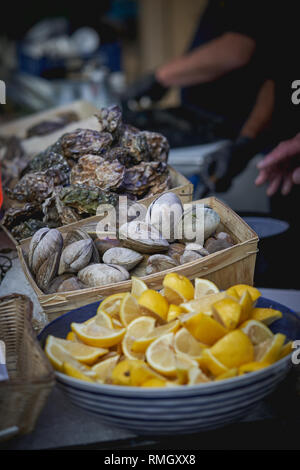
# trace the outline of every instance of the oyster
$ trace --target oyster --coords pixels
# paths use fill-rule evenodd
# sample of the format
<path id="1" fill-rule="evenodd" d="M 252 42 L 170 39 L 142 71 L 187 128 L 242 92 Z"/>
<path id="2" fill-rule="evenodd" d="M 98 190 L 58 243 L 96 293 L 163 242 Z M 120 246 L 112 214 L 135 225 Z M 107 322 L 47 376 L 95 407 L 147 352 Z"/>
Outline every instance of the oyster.
<path id="1" fill-rule="evenodd" d="M 88 186 L 97 187 L 103 190 L 115 190 L 121 186 L 124 178 L 125 168 L 118 160 L 108 161 L 97 155 L 84 155 L 79 160 L 77 164 L 72 169 L 70 178 L 71 184 L 78 185 L 82 184 Z"/>
<path id="2" fill-rule="evenodd" d="M 117 160 L 123 165 L 127 168 L 129 168 L 136 164 L 136 162 L 134 159 L 128 152 L 125 148 L 119 147 L 118 146 L 110 149 L 102 156 L 104 157 L 106 161 L 113 162 Z"/>
<path id="3" fill-rule="evenodd" d="M 155 132 L 143 131 L 141 133 L 146 139 L 151 156 L 151 160 L 166 162 L 168 161 L 168 156 L 170 148 L 168 141 L 163 135 Z"/>
<path id="4" fill-rule="evenodd" d="M 168 170 L 167 171 L 157 176 L 154 180 L 150 185 L 150 189 L 149 190 L 144 196 L 145 197 L 150 197 L 155 196 L 172 188 L 172 182 L 171 177 Z"/>
<path id="5" fill-rule="evenodd" d="M 163 271 L 174 267 L 178 266 L 178 264 L 174 259 L 169 256 L 160 254 L 156 254 L 149 257 L 147 262 L 146 273 L 148 275 Z"/>
<path id="6" fill-rule="evenodd" d="M 147 137 L 144 133 L 139 131 L 137 132 L 130 127 L 125 127 L 121 136 L 118 142 L 118 146 L 127 149 L 128 153 L 134 160 L 136 164 L 138 164 L 143 161 L 150 161 L 151 157 L 150 148 L 148 144 Z"/>
<path id="7" fill-rule="evenodd" d="M 88 265 L 91 259 L 93 252 L 93 241 L 90 239 L 84 239 L 72 243 L 66 246 L 63 250 L 61 256 L 59 265 L 58 274 L 60 275 L 67 272 L 75 273 L 82 269 Z"/>
<path id="8" fill-rule="evenodd" d="M 158 230 L 154 227 L 144 222 L 136 220 L 123 224 L 120 228 L 119 231 L 119 239 L 122 240 L 122 244 L 126 247 L 134 249 L 139 252 L 144 253 L 157 253 L 167 251 L 169 247 L 169 243 L 162 236 Z"/>
<path id="9" fill-rule="evenodd" d="M 2 224 L 10 230 L 15 226 L 19 224 L 25 220 L 34 217 L 42 217 L 42 212 L 40 207 L 38 204 L 31 202 L 33 203 L 27 203 L 21 207 L 10 208 L 6 211 L 2 220 Z"/>
<path id="10" fill-rule="evenodd" d="M 130 168 L 126 169 L 122 186 L 120 188 L 139 197 L 143 196 L 150 188 L 154 187 L 157 181 L 159 180 L 161 185 L 160 175 L 163 175 L 165 179 L 168 174 L 168 168 L 165 163 L 157 162 L 141 162 L 141 163 Z"/>
<path id="11" fill-rule="evenodd" d="M 158 197 L 151 203 L 147 211 L 145 221 L 150 224 L 156 227 L 161 233 L 163 237 L 167 240 L 171 242 L 178 238 L 177 234 L 177 230 L 183 213 L 183 207 L 180 198 L 176 194 L 169 192 Z"/>
<path id="12" fill-rule="evenodd" d="M 17 182 L 21 175 L 23 170 L 27 164 L 27 157 L 21 143 L 21 141 L 17 136 L 12 136 L 7 138 L 1 137 L 0 154 L 2 183 L 5 188 L 9 188 L 15 183 Z"/>
<path id="13" fill-rule="evenodd" d="M 102 286 L 108 284 L 124 281 L 129 279 L 129 275 L 128 271 L 124 268 L 119 266 L 103 264 L 104 263 L 101 263 L 88 266 L 79 271 L 78 276 L 79 280 L 86 286 L 93 287 Z"/>
<path id="14" fill-rule="evenodd" d="M 58 227 L 59 226 L 69 224 L 78 221 L 79 217 L 74 210 L 70 207 L 65 206 L 61 201 L 59 195 L 59 191 L 62 188 L 55 187 L 53 191 L 51 196 L 45 200 L 42 204 L 42 209 L 44 216 L 42 220 L 50 226 L 54 227 L 54 226 Z"/>
<path id="15" fill-rule="evenodd" d="M 45 172 L 37 172 L 33 173 L 29 173 L 25 174 L 15 186 L 12 190 L 8 189 L 7 192 L 9 196 L 13 199 L 20 201 L 33 202 L 43 202 L 46 198 L 50 196 L 53 190 L 54 186 L 54 179 Z"/>
<path id="16" fill-rule="evenodd" d="M 101 190 L 100 188 L 92 188 L 82 185 L 71 185 L 63 188 L 59 195 L 61 202 L 66 206 L 76 209 L 79 214 L 86 214 L 95 215 L 98 207 L 101 204 L 110 204 L 116 207 L 118 200 L 118 196 L 110 192 Z"/>
<path id="17" fill-rule="evenodd" d="M 143 260 L 143 255 L 133 250 L 127 248 L 121 247 L 115 247 L 107 250 L 103 255 L 103 262 L 106 264 L 113 264 L 117 265 L 122 266 L 128 270 L 132 269 Z"/>
<path id="18" fill-rule="evenodd" d="M 100 155 L 104 153 L 111 145 L 113 141 L 113 138 L 110 133 L 106 132 L 99 132 L 94 130 L 86 129 L 78 129 L 74 131 L 63 135 L 60 140 L 60 144 L 65 158 L 77 160 L 82 156 L 87 154 Z"/>
<path id="19" fill-rule="evenodd" d="M 39 220 L 35 219 L 29 219 L 23 222 L 22 222 L 11 229 L 11 232 L 14 238 L 18 241 L 31 237 L 40 229 L 48 226 L 47 225 L 47 224 Z"/>
<path id="20" fill-rule="evenodd" d="M 55 186 L 60 184 L 64 185 L 69 183 L 70 169 L 69 165 L 66 160 L 61 154 L 51 151 L 46 151 L 39 154 L 35 157 L 33 159 L 26 168 L 23 173 L 27 173 L 44 172 L 49 176 L 53 177 Z"/>
<path id="21" fill-rule="evenodd" d="M 96 116 L 99 122 L 100 126 L 100 132 L 108 132 L 112 134 L 117 133 L 120 129 L 122 125 L 122 113 L 120 107 L 116 105 L 111 106 L 106 108 L 106 107 L 101 108 L 99 112 Z"/>

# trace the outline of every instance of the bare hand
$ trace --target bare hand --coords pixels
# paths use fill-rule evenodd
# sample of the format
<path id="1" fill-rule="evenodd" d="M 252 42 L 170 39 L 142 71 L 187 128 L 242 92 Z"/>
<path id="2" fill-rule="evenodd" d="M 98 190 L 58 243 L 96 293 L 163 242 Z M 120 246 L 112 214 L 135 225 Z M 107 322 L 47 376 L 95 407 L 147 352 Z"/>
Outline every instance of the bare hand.
<path id="1" fill-rule="evenodd" d="M 259 170 L 259 174 L 254 183 L 258 186 L 263 184 L 269 181 L 269 185 L 267 189 L 267 195 L 271 196 L 276 193 L 281 185 L 281 191 L 282 195 L 287 195 L 295 184 L 300 184 L 300 133 L 293 138 L 282 142 L 265 157 L 257 166 Z"/>

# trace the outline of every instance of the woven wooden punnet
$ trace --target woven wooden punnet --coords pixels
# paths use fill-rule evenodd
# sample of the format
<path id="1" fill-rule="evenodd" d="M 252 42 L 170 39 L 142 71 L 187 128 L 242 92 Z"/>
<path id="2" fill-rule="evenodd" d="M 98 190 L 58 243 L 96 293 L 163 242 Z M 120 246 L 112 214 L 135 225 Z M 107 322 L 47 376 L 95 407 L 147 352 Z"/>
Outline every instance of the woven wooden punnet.
<path id="1" fill-rule="evenodd" d="M 41 349 L 31 325 L 32 307 L 31 301 L 25 295 L 15 294 L 0 298 L 0 340 L 5 341 L 6 351 L 6 365 L 9 377 L 8 381 L 0 382 L 0 440 L 19 433 L 23 434 L 32 431 L 54 383 L 54 374 L 51 366 Z"/>
<path id="2" fill-rule="evenodd" d="M 207 204 L 218 212 L 221 218 L 221 222 L 219 226 L 219 231 L 224 230 L 230 234 L 236 245 L 219 252 L 209 255 L 201 259 L 184 264 L 165 271 L 143 277 L 149 287 L 155 289 L 161 289 L 164 276 L 169 272 L 177 272 L 186 276 L 191 279 L 198 277 L 209 279 L 216 283 L 220 289 L 225 289 L 234 284 L 241 283 L 253 285 L 254 272 L 257 250 L 258 238 L 255 232 L 233 211 L 225 204 L 213 196 L 196 202 Z M 26 263 L 26 257 L 31 239 L 22 241 L 17 247 L 19 258 L 25 274 L 37 295 L 41 305 L 51 320 L 75 308 L 100 300 L 104 297 L 119 292 L 131 291 L 131 281 L 125 281 L 100 287 L 84 289 L 77 291 L 45 295 L 38 287 Z M 97 222 L 97 216 L 91 218 L 65 226 L 59 229 L 63 235 L 72 227 L 85 227 L 88 221 Z"/>

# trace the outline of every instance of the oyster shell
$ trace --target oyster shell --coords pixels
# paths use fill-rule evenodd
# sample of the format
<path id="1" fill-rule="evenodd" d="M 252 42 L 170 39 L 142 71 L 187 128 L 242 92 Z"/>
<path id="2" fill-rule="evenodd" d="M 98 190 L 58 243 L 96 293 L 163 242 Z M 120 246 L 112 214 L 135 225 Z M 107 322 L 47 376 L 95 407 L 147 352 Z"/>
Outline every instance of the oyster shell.
<path id="1" fill-rule="evenodd" d="M 86 267 L 79 271 L 78 276 L 79 280 L 86 286 L 92 287 L 96 287 L 127 280 L 130 276 L 127 270 L 119 266 L 103 264 L 104 263 L 98 263 Z"/>
<path id="2" fill-rule="evenodd" d="M 155 196 L 172 188 L 172 182 L 171 177 L 168 170 L 167 171 L 163 173 L 158 175 L 150 185 L 150 188 L 148 192 L 143 196 L 145 197 L 150 197 Z"/>
<path id="3" fill-rule="evenodd" d="M 151 157 L 150 148 L 148 144 L 147 137 L 143 132 L 138 131 L 134 130 L 130 127 L 124 127 L 122 134 L 118 142 L 118 146 L 127 149 L 128 153 L 134 160 L 136 164 L 138 164 L 143 161 L 150 161 Z"/>
<path id="4" fill-rule="evenodd" d="M 168 141 L 163 135 L 155 132 L 143 131 L 141 133 L 146 139 L 150 153 L 152 158 L 150 159 L 157 161 L 168 162 L 168 156 L 170 148 Z"/>
<path id="5" fill-rule="evenodd" d="M 86 214 L 95 215 L 98 207 L 101 204 L 110 204 L 116 206 L 118 201 L 118 197 L 116 194 L 106 191 L 104 191 L 99 188 L 92 188 L 82 185 L 71 185 L 63 188 L 59 195 L 60 199 L 64 205 L 76 209 L 79 214 Z"/>
<path id="6" fill-rule="evenodd" d="M 61 154 L 54 152 L 48 148 L 45 152 L 41 152 L 40 154 L 36 155 L 26 168 L 23 173 L 24 174 L 28 173 L 45 172 L 45 174 L 53 178 L 55 185 L 62 185 L 69 184 L 70 167 L 65 158 Z"/>
<path id="7" fill-rule="evenodd" d="M 110 149 L 103 155 L 103 159 L 104 157 L 106 161 L 112 162 L 116 160 L 117 160 L 123 165 L 127 168 L 129 168 L 136 164 L 136 162 L 132 156 L 130 155 L 126 149 L 118 146 Z"/>
<path id="8" fill-rule="evenodd" d="M 107 250 L 103 255 L 103 262 L 106 264 L 113 264 L 117 265 L 122 266 L 128 270 L 128 271 L 132 269 L 143 260 L 143 255 L 135 251 L 128 248 L 120 247 L 114 247 Z"/>
<path id="9" fill-rule="evenodd" d="M 100 109 L 99 114 L 95 114 L 99 122 L 101 132 L 117 133 L 122 125 L 122 113 L 120 107 L 116 105 L 113 105 L 109 107 L 104 107 Z"/>
<path id="10" fill-rule="evenodd" d="M 33 217 L 41 217 L 42 213 L 41 209 L 39 205 L 35 203 L 27 203 L 21 207 L 10 208 L 6 211 L 2 220 L 2 224 L 10 230 L 15 226 L 27 219 Z"/>
<path id="11" fill-rule="evenodd" d="M 11 231 L 12 234 L 14 238 L 18 241 L 31 237 L 40 229 L 48 226 L 47 225 L 47 224 L 39 220 L 35 219 L 29 219 L 25 221 L 20 223 L 20 224 L 15 226 Z"/>
<path id="12" fill-rule="evenodd" d="M 93 241 L 90 239 L 84 239 L 72 243 L 66 246 L 63 250 L 61 256 L 58 270 L 58 274 L 60 275 L 67 272 L 75 273 L 82 269 L 88 265 L 91 259 L 93 252 Z"/>
<path id="13" fill-rule="evenodd" d="M 64 155 L 67 159 L 72 158 L 70 159 L 78 160 L 82 155 L 91 154 L 96 155 L 100 155 L 106 151 L 111 145 L 113 141 L 113 138 L 111 134 L 107 132 L 99 132 L 94 130 L 86 129 L 77 129 L 77 130 L 63 135 L 60 140 L 60 144 Z"/>
<path id="14" fill-rule="evenodd" d="M 174 259 L 169 256 L 160 254 L 156 254 L 149 257 L 147 262 L 146 273 L 148 275 L 163 271 L 174 267 L 178 266 L 178 264 Z"/>
<path id="15" fill-rule="evenodd" d="M 157 228 L 165 239 L 171 242 L 178 238 L 177 230 L 181 219 L 183 214 L 183 207 L 180 198 L 176 194 L 169 192 L 158 197 L 151 203 L 147 211 L 145 219 L 146 223 L 150 224 Z"/>
<path id="16" fill-rule="evenodd" d="M 77 165 L 74 166 L 71 172 L 70 180 L 72 184 L 76 185 L 81 184 L 88 186 L 98 187 L 103 190 L 115 190 L 120 187 L 123 181 L 125 172 L 125 168 L 118 160 L 108 161 L 97 155 L 85 155 L 80 158 Z"/>
<path id="17" fill-rule="evenodd" d="M 120 188 L 127 192 L 131 193 L 139 197 L 143 196 L 148 191 L 155 186 L 158 181 L 161 188 L 161 181 L 160 177 L 164 174 L 164 181 L 168 175 L 168 168 L 166 164 L 159 162 L 141 162 L 141 163 L 130 168 L 126 169 L 122 186 Z"/>
<path id="18" fill-rule="evenodd" d="M 29 202 L 42 202 L 51 195 L 54 188 L 54 179 L 45 172 L 36 172 L 34 173 L 28 173 L 23 176 L 15 186 L 12 190 L 8 189 L 7 192 L 10 198 L 20 201 Z"/>
<path id="19" fill-rule="evenodd" d="M 142 253 L 157 253 L 167 251 L 169 247 L 168 241 L 164 239 L 158 230 L 154 227 L 142 221 L 134 220 L 124 224 L 120 227 L 119 232 L 119 238 L 124 246 L 135 250 Z"/>
<path id="20" fill-rule="evenodd" d="M 59 191 L 58 187 L 55 187 L 53 191 L 51 196 L 45 200 L 42 204 L 42 209 L 44 216 L 43 221 L 53 227 L 56 226 L 56 227 L 72 223 L 78 221 L 79 217 L 74 210 L 70 207 L 65 206 L 61 201 L 59 195 Z"/>

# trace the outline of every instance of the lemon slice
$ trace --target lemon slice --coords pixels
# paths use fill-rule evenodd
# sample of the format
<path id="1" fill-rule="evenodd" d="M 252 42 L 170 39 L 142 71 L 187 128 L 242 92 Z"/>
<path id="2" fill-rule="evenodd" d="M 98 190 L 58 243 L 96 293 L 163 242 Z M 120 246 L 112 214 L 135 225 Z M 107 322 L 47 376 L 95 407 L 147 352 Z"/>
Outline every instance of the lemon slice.
<path id="1" fill-rule="evenodd" d="M 190 280 L 186 277 L 175 273 L 168 273 L 164 278 L 163 282 L 164 294 L 170 304 L 178 305 L 184 302 L 186 302 L 194 298 L 194 287 Z"/>
<path id="2" fill-rule="evenodd" d="M 293 350 L 293 343 L 291 340 L 284 345 L 282 346 L 278 359 L 279 360 L 285 357 L 290 354 Z"/>
<path id="3" fill-rule="evenodd" d="M 144 336 L 140 338 L 136 339 L 132 345 L 131 350 L 138 353 L 144 353 L 150 344 L 158 338 L 169 333 L 174 333 L 179 329 L 180 325 L 179 320 L 173 320 L 175 321 L 157 327 Z"/>
<path id="4" fill-rule="evenodd" d="M 268 325 L 281 318 L 282 318 L 282 314 L 280 311 L 269 308 L 254 308 L 251 314 L 251 318 L 262 322 Z"/>
<path id="5" fill-rule="evenodd" d="M 208 348 L 203 351 L 201 359 L 201 367 L 202 367 L 206 370 L 207 370 L 216 377 L 222 374 L 225 374 L 228 370 L 228 368 L 221 362 L 215 357 L 209 348 Z"/>
<path id="6" fill-rule="evenodd" d="M 54 368 L 59 371 L 63 373 L 63 366 L 64 362 L 68 362 L 78 368 L 84 373 L 93 376 L 94 374 L 88 366 L 82 364 L 71 356 L 69 352 L 68 352 L 57 342 L 55 336 L 49 335 L 46 341 L 45 349 L 45 353 Z"/>
<path id="7" fill-rule="evenodd" d="M 105 355 L 108 351 L 107 349 L 99 348 L 92 347 L 87 345 L 80 342 L 75 342 L 66 340 L 59 338 L 52 337 L 52 343 L 58 345 L 62 348 L 75 359 L 80 362 L 89 365 L 95 363 L 101 356 Z"/>
<path id="8" fill-rule="evenodd" d="M 240 327 L 240 328 L 250 339 L 253 345 L 255 346 L 263 342 L 268 339 L 273 338 L 273 334 L 269 328 L 261 322 L 256 320 L 247 320 L 247 321 L 243 323 Z"/>
<path id="9" fill-rule="evenodd" d="M 110 347 L 120 343 L 123 338 L 125 334 L 126 330 L 125 328 L 121 329 L 111 329 L 98 325 L 95 321 L 88 324 L 76 323 L 72 323 L 71 326 L 72 329 L 79 338 L 83 342 L 88 345 L 98 347 Z"/>
<path id="10" fill-rule="evenodd" d="M 180 321 L 185 328 L 191 333 L 193 337 L 201 343 L 209 346 L 213 344 L 225 335 L 227 331 L 221 324 L 209 316 L 204 313 L 200 313 L 196 314 L 190 314 L 190 316 L 180 317 Z"/>
<path id="11" fill-rule="evenodd" d="M 140 296 L 138 300 L 138 304 L 140 307 L 142 314 L 147 315 L 153 315 L 161 321 L 166 321 L 169 309 L 169 305 L 165 297 L 156 291 L 148 288 L 146 292 L 145 290 Z"/>
<path id="12" fill-rule="evenodd" d="M 248 290 L 246 290 L 243 294 L 239 300 L 239 302 L 241 306 L 241 313 L 239 323 L 242 323 L 249 319 L 251 315 L 253 308 L 254 303 L 250 294 Z"/>
<path id="13" fill-rule="evenodd" d="M 126 293 L 117 293 L 111 295 L 107 297 L 100 303 L 98 308 L 97 313 L 103 311 L 105 312 L 112 317 L 118 317 L 120 311 L 120 307 L 122 299 L 125 297 Z"/>
<path id="14" fill-rule="evenodd" d="M 194 385 L 196 384 L 209 382 L 211 381 L 203 371 L 198 367 L 191 367 L 188 371 L 188 385 Z"/>
<path id="15" fill-rule="evenodd" d="M 124 355 L 129 359 L 140 359 L 140 360 L 144 359 L 144 352 L 136 352 L 132 351 L 132 345 L 138 338 L 143 337 L 153 331 L 155 326 L 155 319 L 151 317 L 147 316 L 143 316 L 138 318 L 137 318 L 131 322 L 127 329 L 126 333 L 122 341 L 122 350 Z"/>
<path id="16" fill-rule="evenodd" d="M 137 318 L 141 315 L 140 310 L 137 299 L 136 297 L 129 293 L 127 293 L 124 297 L 121 303 L 120 310 L 120 319 L 124 326 L 128 326 L 133 320 Z"/>
<path id="17" fill-rule="evenodd" d="M 235 300 L 228 297 L 221 300 L 217 302 L 212 305 L 212 312 L 213 318 L 220 322 L 226 329 L 231 330 L 235 329 L 238 324 L 240 320 L 241 314 L 242 309 L 240 304 Z"/>
<path id="18" fill-rule="evenodd" d="M 109 314 L 104 311 L 100 311 L 98 307 L 97 314 L 84 322 L 82 323 L 86 325 L 93 323 L 95 323 L 100 326 L 107 328 L 114 328 L 113 322 L 116 318 L 112 318 Z"/>
<path id="19" fill-rule="evenodd" d="M 215 378 L 216 381 L 223 380 L 235 377 L 238 375 L 238 368 L 232 368 L 221 374 Z"/>
<path id="20" fill-rule="evenodd" d="M 216 302 L 221 300 L 227 297 L 227 294 L 224 292 L 218 292 L 220 293 L 211 294 L 204 296 L 200 299 L 195 299 L 188 302 L 182 303 L 180 306 L 183 310 L 184 311 L 188 313 L 201 313 L 199 312 L 205 313 L 209 315 L 211 315 L 211 311 L 212 305 Z"/>
<path id="21" fill-rule="evenodd" d="M 114 368 L 118 362 L 119 361 L 120 355 L 116 354 L 116 355 L 103 360 L 92 367 L 92 369 L 95 373 L 95 379 L 101 383 L 103 383 L 110 379 L 111 377 L 112 372 Z"/>
<path id="22" fill-rule="evenodd" d="M 237 299 L 238 300 L 242 297 L 245 291 L 247 290 L 251 296 L 253 302 L 255 302 L 261 295 L 261 294 L 258 289 L 257 289 L 252 286 L 247 285 L 243 284 L 239 284 L 231 287 L 226 291 L 227 295 L 231 296 Z"/>
<path id="23" fill-rule="evenodd" d="M 137 298 L 139 298 L 142 293 L 148 289 L 148 288 L 145 282 L 138 278 L 138 277 L 133 276 L 131 277 L 132 285 L 131 290 L 131 294 Z"/>
<path id="24" fill-rule="evenodd" d="M 195 286 L 194 299 L 199 299 L 204 296 L 220 292 L 219 289 L 213 282 L 206 279 L 199 278 L 195 278 Z"/>
<path id="25" fill-rule="evenodd" d="M 112 380 L 114 384 L 127 386 L 131 385 L 136 386 L 140 386 L 144 383 L 149 380 L 156 379 L 165 381 L 165 379 L 158 374 L 149 367 L 144 361 L 138 360 L 133 360 L 125 359 L 116 365 L 112 372 Z"/>
<path id="26" fill-rule="evenodd" d="M 200 370 L 197 362 L 186 354 L 176 352 L 175 357 L 176 370 L 177 382 L 179 384 L 187 384 L 189 380 L 189 371 L 192 369 L 196 369 Z"/>
<path id="27" fill-rule="evenodd" d="M 174 304 L 170 304 L 172 305 L 169 305 L 169 308 L 167 316 L 167 322 L 173 321 L 174 320 L 185 311 L 179 306 Z"/>
<path id="28" fill-rule="evenodd" d="M 67 375 L 75 378 L 81 380 L 89 382 L 95 382 L 91 377 L 87 375 L 79 368 L 75 365 L 68 362 L 64 362 L 63 365 L 63 372 Z"/>
<path id="29" fill-rule="evenodd" d="M 243 331 L 239 330 L 235 330 L 228 333 L 211 347 L 210 351 L 215 358 L 219 361 L 228 369 L 234 368 L 246 363 L 254 361 L 254 348 L 249 338 Z M 206 352 L 206 350 L 203 350 L 203 356 Z"/>
<path id="30" fill-rule="evenodd" d="M 201 356 L 204 348 L 208 347 L 196 340 L 190 332 L 186 328 L 182 328 L 175 333 L 174 346 L 176 353 L 183 353 L 196 360 L 198 360 Z"/>
<path id="31" fill-rule="evenodd" d="M 278 333 L 272 336 L 274 337 L 268 339 L 261 343 L 255 346 L 255 361 L 262 362 L 266 362 L 271 364 L 277 361 L 279 357 L 281 351 L 286 338 L 285 334 Z"/>
<path id="32" fill-rule="evenodd" d="M 253 372 L 260 370 L 269 366 L 270 364 L 266 362 L 258 362 L 254 361 L 249 363 L 241 365 L 238 370 L 239 375 L 241 375 Z"/>
<path id="33" fill-rule="evenodd" d="M 162 336 L 153 341 L 147 349 L 146 354 L 146 359 L 148 363 L 154 370 L 158 372 L 164 376 L 171 377 L 177 377 L 177 367 L 176 358 L 173 345 L 174 343 L 174 333 L 169 333 Z"/>

